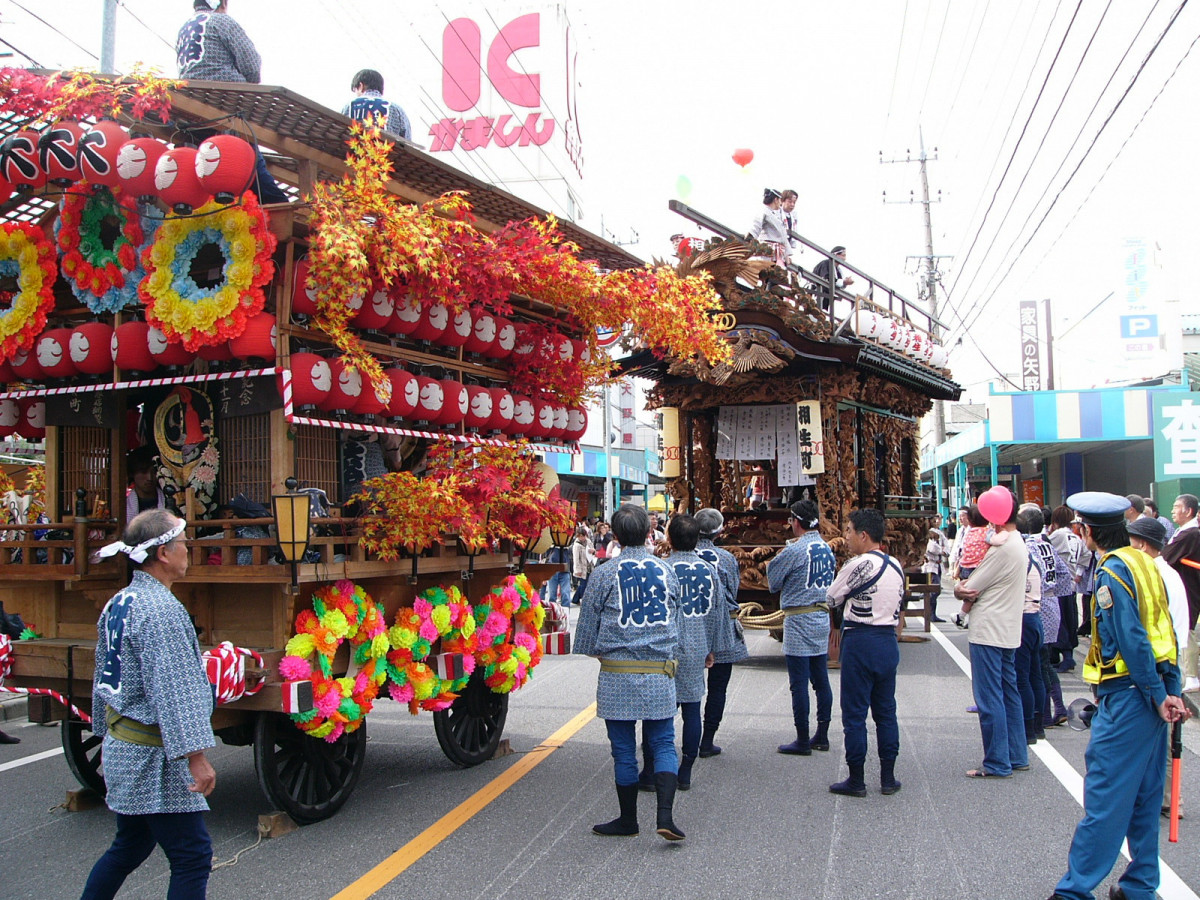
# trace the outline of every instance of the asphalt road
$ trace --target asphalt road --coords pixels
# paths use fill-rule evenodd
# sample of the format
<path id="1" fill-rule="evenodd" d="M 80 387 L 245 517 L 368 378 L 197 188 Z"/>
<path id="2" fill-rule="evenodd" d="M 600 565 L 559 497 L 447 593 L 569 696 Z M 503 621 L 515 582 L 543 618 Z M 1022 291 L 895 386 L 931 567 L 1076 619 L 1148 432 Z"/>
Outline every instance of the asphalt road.
<path id="1" fill-rule="evenodd" d="M 1066 852 L 1081 809 L 1069 788 L 1082 772 L 1087 735 L 1056 727 L 1029 771 L 1001 781 L 975 781 L 962 775 L 982 758 L 977 719 L 964 710 L 971 702 L 970 683 L 950 648 L 966 653 L 966 633 L 944 624 L 944 641 L 902 645 L 898 698 L 901 731 L 900 794 L 879 795 L 872 736 L 867 799 L 829 795 L 827 785 L 845 776 L 836 701 L 833 749 L 807 758 L 780 756 L 774 746 L 792 738 L 786 672 L 780 646 L 764 633 L 751 633 L 752 659 L 735 667 L 719 757 L 697 762 L 692 791 L 680 795 L 675 819 L 689 837 L 683 844 L 667 844 L 653 833 L 653 796 L 642 795 L 640 837 L 606 839 L 591 834 L 591 825 L 617 814 L 611 763 L 602 721 L 593 719 L 490 803 L 475 797 L 476 814 L 458 824 L 373 896 L 384 898 L 644 898 L 648 897 L 979 898 L 1047 898 L 1065 867 Z M 391 702 L 379 702 L 369 721 L 369 747 L 364 774 L 353 797 L 336 817 L 280 838 L 256 843 L 257 816 L 271 810 L 257 783 L 249 748 L 220 747 L 211 755 L 219 777 L 208 820 L 218 862 L 208 889 L 213 899 L 255 897 L 294 900 L 365 897 L 355 882 L 520 760 L 593 702 L 597 665 L 590 659 L 547 657 L 532 683 L 513 697 L 505 734 L 517 753 L 469 770 L 458 770 L 440 753 L 428 714 L 414 718 Z M 15 720 L 2 725 L 24 742 L 0 748 L 0 899 L 77 897 L 89 869 L 111 840 L 115 821 L 103 807 L 71 814 L 59 806 L 74 782 L 60 754 L 58 730 Z M 1161 892 L 1165 898 L 1192 898 L 1200 887 L 1200 764 L 1200 723 L 1186 725 L 1184 808 L 1197 816 L 1182 822 L 1180 843 L 1171 845 L 1162 829 L 1162 859 L 1181 880 Z M 122 898 L 161 898 L 165 893 L 169 868 L 160 852 L 128 880 Z M 1067 699 L 1086 693 L 1076 673 L 1063 679 Z"/>

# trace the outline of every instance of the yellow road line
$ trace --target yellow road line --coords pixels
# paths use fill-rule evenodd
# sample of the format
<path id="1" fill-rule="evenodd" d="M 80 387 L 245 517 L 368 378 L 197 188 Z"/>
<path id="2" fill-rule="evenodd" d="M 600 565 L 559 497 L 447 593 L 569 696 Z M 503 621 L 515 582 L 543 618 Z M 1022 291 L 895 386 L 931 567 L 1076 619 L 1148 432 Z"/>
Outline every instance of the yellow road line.
<path id="1" fill-rule="evenodd" d="M 334 895 L 333 900 L 365 900 L 395 879 L 548 757 L 554 751 L 595 718 L 596 704 L 592 703 L 517 762 L 346 888 Z"/>

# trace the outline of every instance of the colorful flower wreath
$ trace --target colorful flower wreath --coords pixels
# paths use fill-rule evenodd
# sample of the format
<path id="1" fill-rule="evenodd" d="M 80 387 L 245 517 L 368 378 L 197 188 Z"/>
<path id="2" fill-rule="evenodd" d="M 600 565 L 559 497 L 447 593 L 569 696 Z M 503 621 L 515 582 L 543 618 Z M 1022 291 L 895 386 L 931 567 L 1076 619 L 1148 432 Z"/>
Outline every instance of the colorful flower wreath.
<path id="1" fill-rule="evenodd" d="M 394 700 L 408 704 L 411 713 L 415 715 L 421 709 L 436 711 L 448 708 L 465 687 L 476 665 L 474 654 L 476 626 L 473 607 L 456 586 L 430 588 L 414 599 L 413 606 L 399 609 L 392 628 L 387 631 L 392 650 L 387 654 L 386 670 L 391 681 L 389 692 Z M 463 654 L 464 673 L 456 679 L 444 679 L 426 662 L 438 643 L 442 652 Z"/>
<path id="2" fill-rule="evenodd" d="M 476 607 L 476 621 L 484 620 L 477 630 L 479 645 L 478 665 L 483 666 L 485 682 L 494 693 L 510 693 L 520 688 L 528 681 L 543 655 L 540 634 L 545 612 L 541 599 L 525 574 L 508 577 L 502 586 L 492 589 L 484 603 Z M 500 617 L 506 622 L 504 629 L 495 633 Z"/>
<path id="3" fill-rule="evenodd" d="M 57 276 L 56 254 L 53 245 L 39 227 L 28 223 L 7 222 L 0 224 L 0 278 L 14 278 L 17 285 L 17 291 L 0 291 L 0 362 L 10 360 L 18 350 L 28 350 L 44 329 L 47 315 L 54 307 L 53 285 Z"/>
<path id="4" fill-rule="evenodd" d="M 268 220 L 251 193 L 244 194 L 240 205 L 223 207 L 212 201 L 187 217 L 168 216 L 142 257 L 147 276 L 141 283 L 138 291 L 147 308 L 147 321 L 161 329 L 170 342 L 182 342 L 188 350 L 195 351 L 201 347 L 219 345 L 244 333 L 248 318 L 264 309 L 264 288 L 274 276 L 273 254 L 277 241 L 268 226 Z M 215 244 L 225 260 L 219 284 L 202 288 L 191 275 L 192 266 L 202 247 Z"/>
<path id="5" fill-rule="evenodd" d="M 138 285 L 145 275 L 139 258 L 157 230 L 157 219 L 140 217 L 135 199 L 121 188 L 76 184 L 66 188 L 55 230 L 56 241 L 61 258 L 61 270 L 76 297 L 96 314 L 114 312 L 138 302 Z M 105 227 L 115 222 L 118 226 L 110 245 L 106 238 Z"/>
<path id="6" fill-rule="evenodd" d="M 301 612 L 296 621 L 296 634 L 288 642 L 278 670 L 285 680 L 309 680 L 313 681 L 314 709 L 304 713 L 293 713 L 292 718 L 300 729 L 312 736 L 334 742 L 344 733 L 355 732 L 369 712 L 387 675 L 383 662 L 388 648 L 385 618 L 370 596 L 360 587 L 346 580 L 320 588 L 313 596 L 313 609 Z M 351 662 L 345 677 L 334 677 L 332 667 L 334 657 L 343 640 L 350 642 Z M 316 666 L 309 661 L 315 654 Z"/>

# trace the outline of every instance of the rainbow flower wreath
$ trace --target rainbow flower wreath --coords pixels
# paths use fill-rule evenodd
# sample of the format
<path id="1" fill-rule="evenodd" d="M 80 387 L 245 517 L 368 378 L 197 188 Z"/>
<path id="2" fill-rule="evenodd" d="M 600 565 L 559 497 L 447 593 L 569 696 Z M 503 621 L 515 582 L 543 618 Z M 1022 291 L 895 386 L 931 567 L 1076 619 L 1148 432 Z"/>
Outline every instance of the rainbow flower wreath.
<path id="1" fill-rule="evenodd" d="M 494 693 L 510 693 L 522 687 L 531 677 L 543 654 L 540 633 L 545 613 L 540 597 L 525 574 L 508 577 L 502 586 L 493 588 L 483 603 L 475 608 L 477 627 L 478 664 L 483 666 L 485 682 Z"/>
<path id="2" fill-rule="evenodd" d="M 15 278 L 17 285 L 16 292 L 0 291 L 0 361 L 10 360 L 17 351 L 30 349 L 45 327 L 47 314 L 54 308 L 53 286 L 57 276 L 56 250 L 41 229 L 29 223 L 6 222 L 0 225 L 0 278 Z"/>
<path id="3" fill-rule="evenodd" d="M 387 654 L 386 670 L 390 679 L 389 692 L 394 701 L 408 703 L 410 712 L 415 715 L 421 709 L 436 711 L 447 709 L 465 687 L 476 666 L 474 655 L 476 620 L 472 606 L 456 586 L 430 588 L 415 598 L 412 606 L 399 608 L 393 626 L 387 631 L 392 650 Z M 454 680 L 442 679 L 427 662 L 437 643 L 442 652 L 463 654 L 464 675 Z"/>
<path id="4" fill-rule="evenodd" d="M 77 299 L 97 314 L 114 312 L 138 302 L 138 285 L 145 275 L 139 259 L 157 229 L 157 220 L 147 217 L 145 227 L 134 198 L 119 186 L 111 188 L 76 183 L 66 189 L 55 229 L 55 238 L 61 257 L 61 270 Z M 109 241 L 105 226 L 117 222 L 117 229 Z"/>
<path id="5" fill-rule="evenodd" d="M 279 665 L 280 674 L 288 681 L 309 680 L 313 682 L 314 708 L 308 712 L 290 714 L 299 729 L 333 743 L 343 734 L 357 730 L 370 710 L 387 675 L 385 660 L 388 647 L 385 618 L 373 600 L 362 588 L 345 579 L 318 589 L 313 598 L 313 609 L 301 612 L 296 621 L 296 634 L 287 643 L 284 656 Z M 350 665 L 345 677 L 333 677 L 332 660 L 343 641 L 349 641 L 351 656 Z M 315 655 L 316 667 L 310 661 Z"/>
<path id="6" fill-rule="evenodd" d="M 206 204 L 187 217 L 168 216 L 142 258 L 147 275 L 138 290 L 147 307 L 147 321 L 161 329 L 169 342 L 181 342 L 191 352 L 205 346 L 216 346 L 243 334 L 249 317 L 262 311 L 265 303 L 264 287 L 274 277 L 273 253 L 278 242 L 269 228 L 267 216 L 251 193 L 244 194 L 239 205 L 224 207 L 212 201 Z M 208 245 L 216 245 L 225 260 L 220 283 L 204 288 L 193 279 L 190 271 L 198 253 Z"/>

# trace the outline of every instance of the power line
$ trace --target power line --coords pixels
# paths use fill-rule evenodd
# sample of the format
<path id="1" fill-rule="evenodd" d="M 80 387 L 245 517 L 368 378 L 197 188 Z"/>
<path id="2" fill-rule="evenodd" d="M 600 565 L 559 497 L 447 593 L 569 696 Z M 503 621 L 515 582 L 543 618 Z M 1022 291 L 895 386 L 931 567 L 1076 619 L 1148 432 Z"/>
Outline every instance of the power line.
<path id="1" fill-rule="evenodd" d="M 1014 262 L 1021 257 L 1056 205 L 1062 194 L 1070 184 L 1096 145 L 1099 139 L 1121 106 L 1128 97 L 1145 68 L 1171 29 L 1189 0 L 1182 1 L 1132 77 L 1129 84 L 1104 121 L 1067 179 L 1060 187 L 1040 220 L 1018 252 Z M 971 323 L 977 322 L 984 308 L 993 298 L 1012 271 L 1010 267 L 981 307 Z M 1151 108 L 1193 47 L 1200 38 L 1200 35 L 1190 45 L 1178 64 L 1151 103 Z M 970 327 L 965 322 L 963 328 Z"/>
<path id="2" fill-rule="evenodd" d="M 904 38 L 908 9 L 908 0 L 905 0 L 905 4 L 903 14 L 897 51 L 888 103 L 887 112 L 883 129 L 883 136 L 886 140 L 888 126 L 892 110 L 900 61 L 904 42 Z"/>
<path id="3" fill-rule="evenodd" d="M 966 53 L 967 61 L 965 70 L 961 65 L 963 58 L 963 52 L 966 46 L 965 42 L 960 45 L 960 51 L 955 63 L 954 70 L 956 74 L 956 90 L 946 117 L 937 133 L 945 134 L 946 128 L 952 116 L 963 85 L 966 80 L 966 73 L 969 69 L 990 7 L 991 0 L 987 0 L 971 43 L 970 50 Z"/>
<path id="4" fill-rule="evenodd" d="M 934 52 L 918 112 L 919 119 L 924 110 L 925 103 L 932 80 L 932 77 L 935 70 L 950 9 L 950 0 L 947 0 L 946 6 L 942 21 L 939 30 Z"/>
<path id="5" fill-rule="evenodd" d="M 142 20 L 133 10 L 129 8 L 127 0 L 117 0 L 118 6 L 122 9 L 147 31 L 152 35 L 156 37 L 174 53 L 176 50 L 176 46 Z"/>
<path id="6" fill-rule="evenodd" d="M 59 29 L 15 0 L 10 0 L 11 3 L 47 27 L 92 58 L 99 61 L 99 57 L 81 45 Z"/>
<path id="7" fill-rule="evenodd" d="M 38 68 L 46 68 L 43 64 L 39 62 L 31 56 L 26 53 L 4 39 L 0 38 L 0 43 L 8 47 L 21 56 L 25 58 L 34 66 Z"/>

